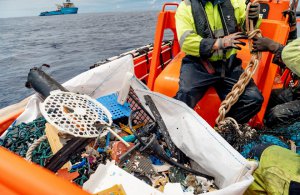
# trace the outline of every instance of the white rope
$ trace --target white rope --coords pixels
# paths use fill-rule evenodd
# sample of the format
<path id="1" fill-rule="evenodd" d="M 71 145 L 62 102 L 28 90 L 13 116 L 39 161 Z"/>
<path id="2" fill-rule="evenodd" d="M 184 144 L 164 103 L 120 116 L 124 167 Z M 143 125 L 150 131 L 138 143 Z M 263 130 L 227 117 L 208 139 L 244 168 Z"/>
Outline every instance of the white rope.
<path id="1" fill-rule="evenodd" d="M 44 135 L 43 136 L 36 140 L 34 142 L 29 148 L 26 154 L 26 160 L 30 162 L 31 162 L 32 156 L 32 154 L 35 148 L 40 145 L 40 143 L 47 139 L 47 137 L 48 136 Z"/>

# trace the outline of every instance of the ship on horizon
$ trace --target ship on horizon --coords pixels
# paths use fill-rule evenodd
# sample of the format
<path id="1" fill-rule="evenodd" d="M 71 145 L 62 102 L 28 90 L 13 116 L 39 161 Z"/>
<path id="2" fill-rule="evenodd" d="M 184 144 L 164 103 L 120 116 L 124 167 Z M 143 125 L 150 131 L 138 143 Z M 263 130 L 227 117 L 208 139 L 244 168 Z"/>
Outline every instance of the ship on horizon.
<path id="1" fill-rule="evenodd" d="M 73 14 L 77 14 L 78 10 L 78 7 L 75 7 L 74 3 L 70 2 L 70 0 L 65 0 L 67 1 L 62 4 L 64 5 L 61 5 L 57 4 L 56 7 L 57 5 L 57 10 L 55 11 L 51 11 L 41 12 L 39 16 L 47 16 L 58 15 Z"/>

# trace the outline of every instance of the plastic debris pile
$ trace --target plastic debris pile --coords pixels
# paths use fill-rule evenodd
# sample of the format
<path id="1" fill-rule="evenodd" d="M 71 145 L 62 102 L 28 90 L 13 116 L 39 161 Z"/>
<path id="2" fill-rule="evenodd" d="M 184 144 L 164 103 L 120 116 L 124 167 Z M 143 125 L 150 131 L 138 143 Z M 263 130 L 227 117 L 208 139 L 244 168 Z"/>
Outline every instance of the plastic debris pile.
<path id="1" fill-rule="evenodd" d="M 300 147 L 300 122 L 295 122 L 295 123 L 282 127 L 278 127 L 271 129 L 267 128 L 256 130 L 252 129 L 251 127 L 246 124 L 242 125 L 239 125 L 239 130 L 243 133 L 238 133 L 237 128 L 232 124 L 227 125 L 224 131 L 220 133 L 228 143 L 229 143 L 246 158 L 249 158 L 257 160 L 259 159 L 255 156 L 252 156 L 253 148 L 258 145 L 275 145 L 280 146 L 284 148 L 290 149 L 299 154 L 300 154 L 299 145 Z M 248 132 L 246 134 L 242 132 Z"/>
<path id="2" fill-rule="evenodd" d="M 99 131 L 99 135 L 93 138 L 89 138 L 75 137 L 64 132 L 58 132 L 59 139 L 62 140 L 63 146 L 55 155 L 51 147 L 51 143 L 47 140 L 40 143 L 33 151 L 31 161 L 59 174 L 69 161 L 71 165 L 68 170 L 69 173 L 77 173 L 71 180 L 81 186 L 85 183 L 96 170 L 99 165 L 103 165 L 111 161 L 115 162 L 118 167 L 122 169 L 160 191 L 164 192 L 164 186 L 168 183 L 180 183 L 183 190 L 197 194 L 213 191 L 217 189 L 213 182 L 213 178 L 200 173 L 190 168 L 189 159 L 174 145 L 165 128 L 164 123 L 157 110 L 153 111 L 153 116 L 143 107 L 133 89 L 130 89 L 126 104 L 122 105 L 117 103 L 118 94 L 113 94 L 96 99 L 109 110 L 112 115 L 112 123 L 110 127 L 113 132 L 106 131 L 106 126 L 94 124 Z M 30 123 L 11 127 L 0 143 L 4 147 L 5 147 L 19 155 L 25 157 L 28 150 L 36 140 L 45 135 L 46 124 L 48 121 L 43 118 L 39 118 Z M 150 106 L 148 101 L 149 110 L 155 109 L 155 105 Z M 71 106 L 67 110 L 68 114 L 73 112 Z M 57 159 L 57 153 L 66 155 Z M 123 139 L 121 140 L 113 133 L 115 133 Z M 151 101 L 150 95 L 146 100 Z"/>
<path id="3" fill-rule="evenodd" d="M 46 133 L 44 132 L 45 128 L 46 120 L 42 117 L 41 117 L 28 124 L 23 123 L 17 126 L 10 127 L 7 131 L 7 132 L 4 138 L 0 140 L 0 145 L 7 148 L 11 151 L 17 154 L 22 157 L 25 157 L 28 150 L 28 149 L 33 142 L 38 139 Z M 33 155 L 32 161 L 43 166 L 44 166 L 45 162 L 45 160 L 51 156 L 52 154 L 51 150 L 47 141 L 45 141 L 41 143 L 39 147 L 34 150 Z"/>

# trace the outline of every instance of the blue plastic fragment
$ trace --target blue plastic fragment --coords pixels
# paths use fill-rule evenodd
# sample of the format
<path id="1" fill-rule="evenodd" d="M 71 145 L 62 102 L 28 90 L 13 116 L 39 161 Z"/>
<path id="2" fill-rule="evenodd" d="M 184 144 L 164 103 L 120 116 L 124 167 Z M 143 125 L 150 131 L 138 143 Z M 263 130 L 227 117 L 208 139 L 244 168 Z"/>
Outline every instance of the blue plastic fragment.
<path id="1" fill-rule="evenodd" d="M 127 117 L 129 116 L 131 111 L 130 106 L 130 104 L 126 102 L 122 105 L 117 102 L 118 97 L 116 93 L 114 93 L 109 95 L 103 96 L 97 99 L 98 103 L 99 102 L 109 110 L 112 116 L 112 120 L 115 120 L 123 117 Z"/>
<path id="2" fill-rule="evenodd" d="M 109 146 L 110 142 L 111 133 L 109 131 L 106 136 L 106 148 Z"/>
<path id="3" fill-rule="evenodd" d="M 71 169 L 75 170 L 83 167 L 86 163 L 86 158 L 84 158 L 80 163 L 74 164 L 71 168 Z"/>
<path id="4" fill-rule="evenodd" d="M 134 142 L 136 139 L 137 138 L 133 135 L 130 135 L 122 137 L 126 142 Z"/>
<path id="5" fill-rule="evenodd" d="M 96 150 L 100 153 L 104 153 L 105 152 L 105 148 L 100 148 L 100 147 Z"/>
<path id="6" fill-rule="evenodd" d="M 152 163 L 152 164 L 157 165 L 163 165 L 164 164 L 161 160 L 156 157 L 152 155 L 149 156 Z"/>
<path id="7" fill-rule="evenodd" d="M 171 153 L 169 149 L 167 147 L 165 151 L 167 156 L 170 157 L 171 157 Z"/>

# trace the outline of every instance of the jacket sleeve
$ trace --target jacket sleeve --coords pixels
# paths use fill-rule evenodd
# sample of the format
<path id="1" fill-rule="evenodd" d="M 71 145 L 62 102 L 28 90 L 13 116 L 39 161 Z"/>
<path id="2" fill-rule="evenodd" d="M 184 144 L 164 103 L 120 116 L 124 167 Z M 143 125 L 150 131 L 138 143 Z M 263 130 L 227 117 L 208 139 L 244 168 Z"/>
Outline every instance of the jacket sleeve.
<path id="1" fill-rule="evenodd" d="M 300 42 L 300 38 L 297 38 L 297 39 L 285 46 L 282 52 L 282 56 L 281 56 L 283 61 L 288 68 L 294 73 L 298 76 L 300 76 Z"/>
<path id="2" fill-rule="evenodd" d="M 197 57 L 201 56 L 203 58 L 209 58 L 212 54 L 212 47 L 215 41 L 215 39 L 205 38 L 203 38 L 197 34 L 195 27 L 191 10 L 191 5 L 186 5 L 186 3 L 182 1 L 177 9 L 175 17 L 176 21 L 176 26 L 177 34 L 182 51 L 183 51 L 188 55 L 197 56 Z"/>

